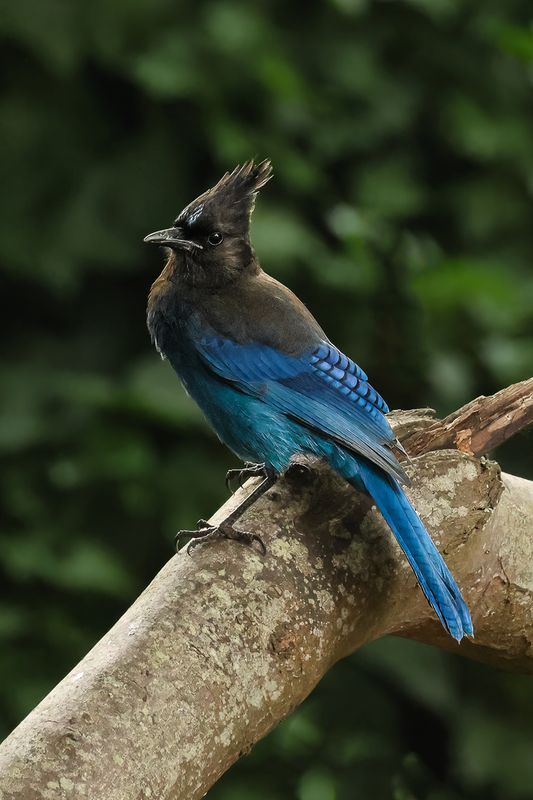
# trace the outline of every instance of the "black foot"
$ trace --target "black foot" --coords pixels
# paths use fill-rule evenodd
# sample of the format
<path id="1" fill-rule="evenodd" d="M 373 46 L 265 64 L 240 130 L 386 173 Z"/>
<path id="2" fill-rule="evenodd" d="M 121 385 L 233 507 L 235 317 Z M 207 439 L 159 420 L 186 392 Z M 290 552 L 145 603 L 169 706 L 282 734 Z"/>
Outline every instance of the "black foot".
<path id="1" fill-rule="evenodd" d="M 192 539 L 201 537 L 204 530 L 208 532 L 212 527 L 206 520 L 200 519 L 197 523 L 197 527 L 192 530 L 181 530 L 177 532 L 174 538 L 174 543 L 176 551 L 180 549 L 183 539 Z"/>
<path id="2" fill-rule="evenodd" d="M 244 468 L 238 469 L 231 469 L 227 471 L 225 480 L 227 490 L 233 493 L 231 482 L 237 479 L 239 486 L 241 489 L 246 480 L 253 477 L 266 477 L 268 473 L 267 468 L 265 464 L 256 464 L 249 462 L 245 462 Z"/>
<path id="3" fill-rule="evenodd" d="M 187 554 L 191 555 L 193 550 L 200 545 L 213 541 L 221 539 L 230 539 L 241 543 L 248 546 L 258 545 L 262 554 L 266 555 L 266 547 L 263 541 L 258 535 L 236 529 L 230 523 L 223 523 L 219 526 L 210 525 L 206 520 L 199 520 L 197 530 L 186 530 L 180 531 L 176 534 L 175 541 L 176 549 L 180 548 L 180 540 L 183 538 L 190 538 L 187 548 Z"/>

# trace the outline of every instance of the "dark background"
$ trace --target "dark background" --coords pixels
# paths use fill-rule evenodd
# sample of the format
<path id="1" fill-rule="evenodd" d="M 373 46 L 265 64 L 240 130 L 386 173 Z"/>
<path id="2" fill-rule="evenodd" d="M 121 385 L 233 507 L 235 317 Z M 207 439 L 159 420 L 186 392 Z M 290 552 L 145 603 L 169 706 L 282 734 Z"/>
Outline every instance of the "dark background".
<path id="1" fill-rule="evenodd" d="M 252 155 L 272 158 L 277 176 L 259 198 L 253 237 L 264 266 L 301 295 L 338 345 L 362 364 L 392 407 L 432 406 L 444 414 L 470 399 L 531 375 L 533 358 L 533 90 L 533 12 L 530 0 L 393 0 L 326 0 L 297 3 L 236 0 L 209 2 L 162 0 L 0 0 L 1 319 L 1 480 L 0 721 L 6 734 L 113 623 L 171 554 L 173 533 L 210 514 L 225 497 L 224 472 L 235 460 L 218 442 L 149 344 L 144 322 L 145 294 L 161 267 L 161 253 L 142 244 L 144 234 L 169 224 L 181 207 L 232 166 Z M 515 800 L 533 796 L 533 696 L 530 681 L 393 638 L 373 645 L 333 668 L 308 701 L 235 767 L 208 796 L 214 800 L 476 799 Z M 504 469 L 532 478 L 532 433 L 525 432 L 497 452 Z"/>

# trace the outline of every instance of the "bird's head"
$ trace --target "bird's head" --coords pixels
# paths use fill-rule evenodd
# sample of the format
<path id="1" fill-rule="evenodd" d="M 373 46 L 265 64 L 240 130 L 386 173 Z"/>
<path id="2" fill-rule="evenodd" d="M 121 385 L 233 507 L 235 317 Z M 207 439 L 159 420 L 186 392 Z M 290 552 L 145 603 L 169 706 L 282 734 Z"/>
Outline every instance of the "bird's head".
<path id="1" fill-rule="evenodd" d="M 232 282 L 255 261 L 249 235 L 250 220 L 257 194 L 272 176 L 271 162 L 266 160 L 259 163 L 249 161 L 227 173 L 211 188 L 187 205 L 177 217 L 171 227 L 152 233 L 145 237 L 145 242 L 162 246 L 170 250 L 170 262 L 177 271 L 181 280 L 193 287 L 215 289 Z"/>

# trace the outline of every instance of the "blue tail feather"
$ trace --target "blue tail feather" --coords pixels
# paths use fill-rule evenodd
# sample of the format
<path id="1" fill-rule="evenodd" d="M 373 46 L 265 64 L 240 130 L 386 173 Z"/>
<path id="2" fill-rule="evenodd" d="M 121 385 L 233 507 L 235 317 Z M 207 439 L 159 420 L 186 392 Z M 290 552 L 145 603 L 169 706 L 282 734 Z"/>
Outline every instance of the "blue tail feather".
<path id="1" fill-rule="evenodd" d="M 451 599 L 455 606 L 461 621 L 464 634 L 473 636 L 473 627 L 470 613 L 454 578 L 446 563 L 434 544 L 425 527 L 400 486 L 393 479 L 389 482 L 394 483 L 398 498 L 408 520 L 412 522 L 418 540 L 423 547 L 427 555 L 449 594 Z"/>
<path id="2" fill-rule="evenodd" d="M 390 527 L 411 566 L 424 593 L 446 630 L 459 642 L 464 635 L 473 635 L 473 628 L 469 610 L 453 577 L 415 510 L 397 481 L 369 463 L 357 460 L 356 470 L 350 474 L 345 460 L 343 472 L 345 477 L 360 488 L 361 484 L 372 497 L 384 518 Z"/>

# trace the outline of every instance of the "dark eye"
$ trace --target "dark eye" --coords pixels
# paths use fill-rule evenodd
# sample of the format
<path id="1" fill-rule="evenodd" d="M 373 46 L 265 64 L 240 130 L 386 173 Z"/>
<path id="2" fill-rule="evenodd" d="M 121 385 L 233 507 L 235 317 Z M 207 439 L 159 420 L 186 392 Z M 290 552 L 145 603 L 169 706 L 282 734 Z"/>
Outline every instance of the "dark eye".
<path id="1" fill-rule="evenodd" d="M 223 237 L 222 233 L 216 231 L 211 233 L 208 237 L 208 243 L 212 246 L 217 246 L 222 242 L 224 237 Z"/>

